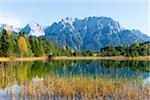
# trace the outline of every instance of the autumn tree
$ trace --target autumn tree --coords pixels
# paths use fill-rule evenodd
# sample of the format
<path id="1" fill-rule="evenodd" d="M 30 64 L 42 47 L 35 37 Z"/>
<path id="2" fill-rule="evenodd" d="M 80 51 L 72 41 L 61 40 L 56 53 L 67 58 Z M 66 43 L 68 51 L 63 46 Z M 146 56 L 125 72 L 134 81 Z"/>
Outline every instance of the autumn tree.
<path id="1" fill-rule="evenodd" d="M 30 48 L 27 47 L 29 47 L 25 38 L 23 34 L 21 34 L 18 39 L 18 45 L 21 52 L 21 56 L 30 56 L 28 55 L 32 56 L 32 52 L 31 52 Z"/>

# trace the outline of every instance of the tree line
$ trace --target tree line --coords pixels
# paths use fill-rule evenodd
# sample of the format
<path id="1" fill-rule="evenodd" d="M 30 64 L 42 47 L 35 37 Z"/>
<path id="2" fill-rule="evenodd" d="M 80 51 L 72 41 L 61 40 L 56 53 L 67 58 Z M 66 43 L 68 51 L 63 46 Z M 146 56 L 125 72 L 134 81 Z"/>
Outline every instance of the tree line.
<path id="1" fill-rule="evenodd" d="M 110 46 L 102 48 L 99 51 L 95 52 L 89 50 L 85 50 L 79 51 L 73 49 L 69 49 L 65 44 L 63 47 L 57 45 L 53 42 L 44 38 L 37 38 L 32 36 L 26 35 L 22 32 L 21 32 L 17 35 L 16 35 L 12 32 L 8 30 L 3 29 L 0 33 L 0 57 L 19 57 L 36 56 L 34 57 L 50 55 L 53 56 L 130 56 L 134 57 L 135 56 L 145 56 L 150 55 L 149 46 L 150 48 L 150 41 L 140 44 L 138 42 L 134 42 L 132 45 L 124 46 Z"/>
<path id="2" fill-rule="evenodd" d="M 79 56 L 77 55 L 81 56 L 79 55 L 84 56 L 125 56 L 130 57 L 128 56 L 132 57 L 141 56 L 146 56 L 150 55 L 150 41 L 145 42 L 140 44 L 136 41 L 131 45 L 123 46 L 112 46 L 112 45 L 102 48 L 98 51 L 94 52 L 89 50 L 84 50 L 80 52 L 77 52 L 79 53 L 74 55 L 76 55 Z"/>
<path id="3" fill-rule="evenodd" d="M 139 44 L 137 41 L 135 42 L 131 45 L 125 46 L 110 46 L 103 48 L 101 48 L 99 54 L 102 56 L 133 56 L 131 57 L 140 56 L 145 56 L 150 55 L 150 48 L 149 50 L 150 46 L 150 41 Z"/>
<path id="4" fill-rule="evenodd" d="M 44 38 L 38 38 L 27 35 L 26 35 L 22 32 L 19 33 L 19 35 L 15 35 L 13 32 L 3 29 L 0 33 L 0 57 L 19 57 L 36 56 L 34 57 L 48 55 L 59 56 L 66 55 L 70 56 L 71 52 L 71 50 L 66 49 L 66 50 L 58 46 L 54 43 L 53 42 L 48 40 Z"/>

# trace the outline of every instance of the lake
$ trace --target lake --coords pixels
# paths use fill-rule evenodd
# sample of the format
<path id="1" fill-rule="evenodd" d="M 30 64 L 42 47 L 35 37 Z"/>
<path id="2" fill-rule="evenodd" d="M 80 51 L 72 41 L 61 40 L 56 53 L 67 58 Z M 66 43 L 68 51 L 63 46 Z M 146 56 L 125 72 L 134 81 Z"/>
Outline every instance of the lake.
<path id="1" fill-rule="evenodd" d="M 150 71 L 149 66 L 149 61 L 129 60 L 85 60 L 65 61 L 61 61 L 53 60 L 51 61 L 35 61 L 29 62 L 31 61 L 21 62 L 0 62 L 0 99 L 4 100 L 9 99 L 18 99 L 16 100 L 22 99 L 24 100 L 29 99 L 33 100 L 37 99 L 38 100 L 61 99 L 65 100 L 66 99 L 84 99 L 88 98 L 97 99 L 113 100 L 114 99 L 123 98 L 130 99 L 131 96 L 135 99 L 146 99 L 150 96 L 149 89 Z"/>

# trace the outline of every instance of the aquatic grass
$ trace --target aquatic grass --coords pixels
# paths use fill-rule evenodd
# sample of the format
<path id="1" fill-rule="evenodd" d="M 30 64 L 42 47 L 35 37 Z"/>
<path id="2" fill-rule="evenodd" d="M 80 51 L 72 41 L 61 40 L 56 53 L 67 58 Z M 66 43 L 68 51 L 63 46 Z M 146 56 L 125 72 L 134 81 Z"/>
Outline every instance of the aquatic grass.
<path id="1" fill-rule="evenodd" d="M 114 79 L 108 77 L 96 76 L 96 78 L 88 76 L 83 76 L 73 77 L 69 76 L 69 77 L 50 76 L 36 82 L 31 81 L 27 81 L 23 84 L 20 84 L 20 91 L 21 91 L 20 95 L 22 96 L 26 96 L 30 95 L 31 97 L 34 96 L 38 95 L 39 97 L 44 96 L 49 96 L 54 97 L 56 96 L 60 98 L 65 97 L 78 97 L 78 96 L 82 98 L 96 98 L 100 97 L 104 98 L 109 97 L 116 99 L 120 98 L 137 99 L 147 97 L 150 95 L 150 90 L 149 88 L 150 84 L 148 84 L 144 87 L 142 87 L 141 80 L 141 78 L 138 79 L 140 80 L 128 79 L 124 79 L 117 77 Z M 13 81 L 12 83 L 8 83 L 7 87 L 8 86 L 10 86 L 14 84 Z M 4 83 L 2 82 L 0 86 L 2 87 Z M 16 79 L 14 77 L 14 83 Z M 13 95 L 15 93 L 11 93 L 13 97 Z"/>
<path id="2" fill-rule="evenodd" d="M 37 97 L 35 96 L 42 97 L 56 97 L 60 98 L 60 99 L 65 97 L 68 98 L 77 98 L 79 97 L 85 99 L 90 99 L 90 98 L 94 99 L 102 98 L 122 99 L 126 98 L 127 99 L 139 99 L 148 98 L 150 94 L 149 91 L 149 85 L 148 85 L 143 88 L 139 82 L 140 81 L 135 80 L 131 81 L 127 79 L 118 79 L 120 78 L 115 79 L 100 77 L 95 78 L 87 77 L 67 77 L 69 78 L 63 77 L 58 77 L 53 76 L 42 79 L 36 82 L 30 81 L 29 81 L 24 84 L 20 85 L 20 89 L 21 93 L 20 92 L 20 97 L 26 96 L 30 96 L 30 98 Z M 14 99 L 15 94 L 14 96 L 15 93 L 11 93 L 11 95 Z"/>
<path id="3" fill-rule="evenodd" d="M 52 77 L 48 77 L 45 81 L 40 81 L 39 85 L 36 85 L 35 84 L 34 82 L 32 86 L 30 86 L 31 90 L 29 92 L 30 96 L 34 94 L 32 93 L 35 87 L 39 90 L 39 94 L 40 96 L 44 95 L 57 96 L 63 97 L 64 96 L 71 97 L 75 96 L 85 97 L 94 97 L 92 98 L 99 97 L 103 97 L 109 96 L 113 98 L 119 97 L 123 97 L 122 98 L 127 96 L 131 99 L 132 99 L 141 95 L 144 96 L 144 95 L 148 95 L 148 91 L 144 91 L 147 89 L 142 89 L 141 85 L 137 82 L 136 80 L 134 84 L 127 80 L 120 80 L 122 79 L 117 80 L 100 78 L 92 79 L 94 78 L 85 78 L 81 77 L 69 78 L 65 79 L 67 78 Z"/>
<path id="4" fill-rule="evenodd" d="M 9 89 L 10 90 L 9 95 L 11 95 L 11 97 L 15 98 L 16 94 L 12 89 L 10 89 L 14 84 L 20 86 L 20 98 L 29 96 L 31 100 L 33 99 L 34 100 L 37 96 L 40 100 L 44 97 L 48 98 L 69 99 L 73 99 L 73 98 L 77 99 L 81 98 L 86 100 L 91 99 L 107 99 L 105 100 L 110 99 L 116 100 L 121 99 L 131 100 L 130 99 L 138 100 L 147 99 L 150 95 L 150 84 L 148 84 L 143 87 L 142 84 L 143 80 L 143 76 L 139 77 L 139 76 L 135 77 L 137 74 L 125 77 L 120 76 L 117 71 L 118 71 L 118 66 L 115 70 L 110 68 L 109 70 L 104 70 L 104 72 L 99 71 L 102 69 L 95 69 L 100 67 L 96 67 L 93 66 L 89 67 L 76 66 L 75 65 L 73 69 L 73 62 L 71 67 L 66 67 L 69 66 L 64 63 L 64 66 L 57 67 L 57 65 L 53 67 L 50 62 L 48 64 L 52 66 L 49 66 L 46 64 L 47 67 L 44 67 L 46 65 L 42 64 L 41 65 L 42 67 L 33 67 L 39 65 L 39 63 L 37 63 L 37 65 L 32 66 L 28 66 L 28 64 L 25 64 L 20 62 L 16 65 L 10 66 L 12 64 L 5 64 L 6 66 L 3 64 L 0 64 L 0 89 L 6 90 Z M 93 70 L 93 73 L 91 73 L 91 70 Z"/>

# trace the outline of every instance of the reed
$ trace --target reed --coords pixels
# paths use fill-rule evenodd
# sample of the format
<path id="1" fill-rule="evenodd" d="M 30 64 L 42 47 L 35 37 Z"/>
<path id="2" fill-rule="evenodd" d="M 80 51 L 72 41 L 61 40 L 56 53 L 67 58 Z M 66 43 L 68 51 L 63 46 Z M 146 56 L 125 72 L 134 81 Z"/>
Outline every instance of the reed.
<path id="1" fill-rule="evenodd" d="M 100 97 L 105 98 L 107 97 L 116 99 L 121 98 L 122 98 L 137 99 L 147 97 L 149 96 L 149 92 L 148 87 L 142 88 L 141 84 L 136 81 L 132 81 L 120 79 L 116 79 L 98 78 L 95 79 L 87 77 L 79 77 L 75 78 L 71 77 L 69 78 L 51 77 L 46 78 L 48 79 L 42 80 L 37 84 L 38 83 L 30 83 L 29 86 L 29 93 L 30 95 L 34 95 L 33 90 L 37 92 L 41 96 L 52 96 L 52 97 L 56 96 L 61 98 L 62 97 L 72 97 L 91 98 L 95 98 Z"/>
<path id="2" fill-rule="evenodd" d="M 74 98 L 93 99 L 106 99 L 111 98 L 116 100 L 117 99 L 130 99 L 128 100 L 137 99 L 141 99 L 146 98 L 147 100 L 150 95 L 150 92 L 149 85 L 142 87 L 141 83 L 139 81 L 135 80 L 131 81 L 126 79 L 118 79 L 120 78 L 114 79 L 100 77 L 94 78 L 96 79 L 89 77 L 71 77 L 67 78 L 63 77 L 56 77 L 52 76 L 50 77 L 44 78 L 44 79 L 37 82 L 30 81 L 26 82 L 23 86 L 22 84 L 20 89 L 21 93 L 20 97 L 25 96 L 30 96 L 30 98 L 34 98 L 37 96 L 41 98 L 44 97 L 48 98 L 52 98 L 57 97 L 58 99 L 65 98 L 70 99 Z"/>

